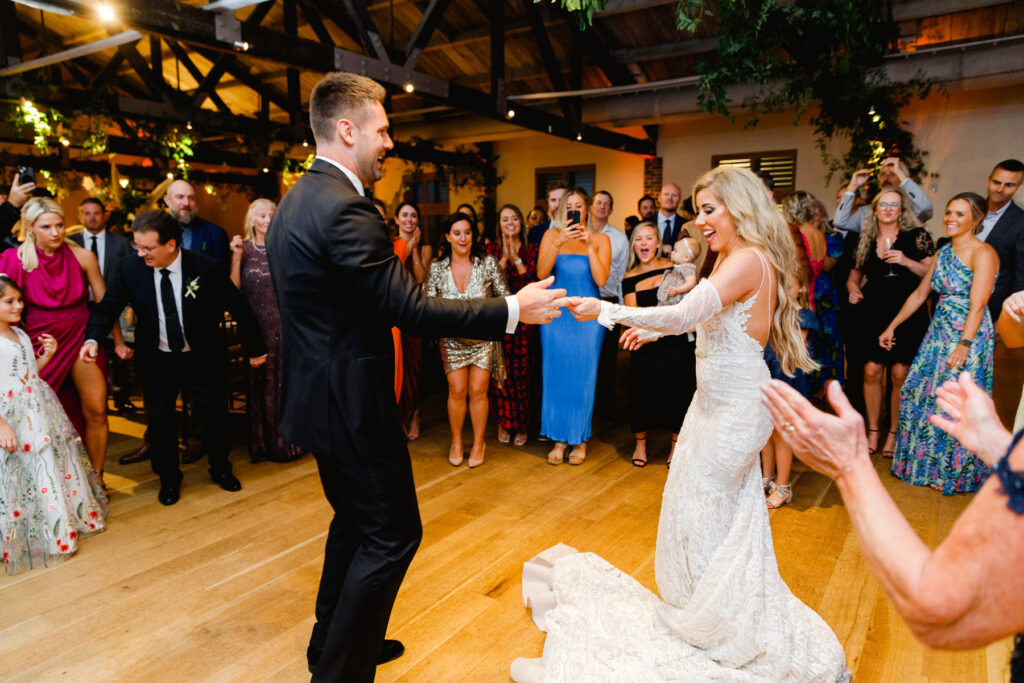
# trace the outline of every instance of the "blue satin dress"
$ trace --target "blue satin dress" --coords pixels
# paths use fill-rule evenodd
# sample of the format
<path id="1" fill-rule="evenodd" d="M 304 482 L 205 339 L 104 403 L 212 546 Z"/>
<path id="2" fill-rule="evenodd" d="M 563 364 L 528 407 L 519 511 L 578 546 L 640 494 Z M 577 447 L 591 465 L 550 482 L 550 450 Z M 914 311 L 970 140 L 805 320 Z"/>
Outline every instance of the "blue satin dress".
<path id="1" fill-rule="evenodd" d="M 579 322 L 566 310 L 549 324 L 540 326 L 543 382 L 541 417 L 541 434 L 552 440 L 577 445 L 588 440 L 591 433 L 599 353 L 606 330 L 595 321 Z M 583 254 L 558 254 L 552 273 L 556 278 L 551 288 L 565 288 L 569 296 L 599 297 L 599 289 L 591 275 L 589 257 Z"/>

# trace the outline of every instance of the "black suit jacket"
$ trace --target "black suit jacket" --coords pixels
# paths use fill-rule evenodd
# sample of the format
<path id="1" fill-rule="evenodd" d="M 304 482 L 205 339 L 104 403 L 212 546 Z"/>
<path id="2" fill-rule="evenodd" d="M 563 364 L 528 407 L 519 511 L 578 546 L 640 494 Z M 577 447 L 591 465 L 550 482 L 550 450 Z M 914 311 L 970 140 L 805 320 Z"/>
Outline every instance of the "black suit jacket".
<path id="1" fill-rule="evenodd" d="M 1024 289 L 1024 210 L 1011 200 L 1005 211 L 988 236 L 986 242 L 996 250 L 1000 264 L 992 295 L 989 300 L 989 308 L 993 323 L 998 319 L 1004 300 L 1011 294 Z"/>
<path id="2" fill-rule="evenodd" d="M 189 360 L 214 377 L 222 376 L 227 370 L 227 345 L 221 325 L 226 310 L 238 324 L 246 353 L 250 358 L 266 354 L 265 346 L 253 314 L 244 298 L 227 277 L 218 260 L 187 250 L 182 250 L 182 294 L 179 302 L 185 337 L 190 349 Z M 86 339 L 102 340 L 117 320 L 126 305 L 131 305 L 137 317 L 134 342 L 136 369 L 143 383 L 151 376 L 159 355 L 159 316 L 157 304 L 158 293 L 153 270 L 141 257 L 133 256 L 122 261 L 113 278 L 108 279 L 106 296 L 91 311 Z M 188 295 L 188 284 L 197 282 L 193 296 Z"/>
<path id="3" fill-rule="evenodd" d="M 104 259 L 105 263 L 101 265 L 104 278 L 107 283 L 112 280 L 121 262 L 135 253 L 132 248 L 130 242 L 123 236 L 107 230 L 105 241 Z M 92 235 L 84 230 L 70 236 L 70 239 L 87 250 L 91 247 L 86 243 L 85 237 Z"/>
<path id="4" fill-rule="evenodd" d="M 280 421 L 287 440 L 321 456 L 343 454 L 361 459 L 405 450 L 394 393 L 394 352 L 391 329 L 394 325 L 413 336 L 446 336 L 485 339 L 502 339 L 509 314 L 505 300 L 498 298 L 461 302 L 427 297 L 395 255 L 385 225 L 372 201 L 360 195 L 344 173 L 319 158 L 286 194 L 275 213 L 268 235 L 267 254 L 281 314 L 283 383 Z"/>
<path id="5" fill-rule="evenodd" d="M 679 214 L 675 213 L 671 216 L 672 220 L 672 230 L 670 238 L 661 240 L 666 247 L 671 248 L 679 237 L 682 227 L 687 221 Z M 653 223 L 658 227 L 659 235 L 663 235 L 661 224 L 662 216 L 660 211 L 655 214 Z"/>

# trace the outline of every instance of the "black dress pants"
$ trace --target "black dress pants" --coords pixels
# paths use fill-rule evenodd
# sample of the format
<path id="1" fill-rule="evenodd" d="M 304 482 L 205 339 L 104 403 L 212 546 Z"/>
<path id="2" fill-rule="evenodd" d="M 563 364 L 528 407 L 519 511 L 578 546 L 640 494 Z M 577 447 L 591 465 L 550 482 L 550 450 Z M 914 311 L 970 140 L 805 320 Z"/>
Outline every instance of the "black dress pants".
<path id="1" fill-rule="evenodd" d="M 596 412 L 603 417 L 612 417 L 616 412 L 615 397 L 618 363 L 618 342 L 622 329 L 616 325 L 612 330 L 607 330 L 603 339 L 599 356 L 596 393 Z M 602 300 L 617 304 L 619 300 L 615 297 L 602 297 Z"/>
<path id="2" fill-rule="evenodd" d="M 409 455 L 405 443 L 397 444 L 386 450 L 376 450 L 372 457 L 361 458 L 351 454 L 315 454 L 324 491 L 334 511 L 326 542 L 324 563 L 316 604 L 316 620 L 309 645 L 323 650 L 312 681 L 348 682 L 359 683 L 373 681 L 377 662 L 397 592 L 422 538 L 422 529 Z"/>
<path id="3" fill-rule="evenodd" d="M 195 412 L 202 426 L 203 445 L 209 461 L 211 475 L 231 473 L 231 465 L 228 457 L 230 444 L 227 426 L 226 362 L 219 368 L 216 363 L 198 363 L 191 352 L 174 353 L 159 352 L 155 368 L 143 382 L 144 399 L 149 423 L 146 436 L 151 448 L 150 460 L 153 470 L 164 483 L 176 483 L 181 477 L 178 456 L 177 422 L 175 405 L 178 394 L 184 390 L 191 394 Z"/>

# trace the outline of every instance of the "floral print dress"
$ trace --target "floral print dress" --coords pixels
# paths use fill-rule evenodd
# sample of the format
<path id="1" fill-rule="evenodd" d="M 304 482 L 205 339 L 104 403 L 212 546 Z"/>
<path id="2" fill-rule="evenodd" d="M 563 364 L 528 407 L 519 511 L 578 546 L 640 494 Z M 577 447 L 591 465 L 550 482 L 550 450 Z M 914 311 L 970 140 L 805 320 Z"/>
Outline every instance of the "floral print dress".
<path id="1" fill-rule="evenodd" d="M 52 389 L 39 378 L 30 337 L 22 330 L 16 329 L 19 343 L 0 335 L 0 415 L 14 430 L 19 447 L 12 453 L 0 449 L 0 530 L 6 572 L 12 574 L 40 566 L 51 566 L 72 556 L 76 551 L 80 537 L 104 531 L 108 504 L 81 441 Z"/>
<path id="2" fill-rule="evenodd" d="M 980 327 L 975 335 L 964 366 L 953 370 L 947 368 L 946 363 L 962 336 L 970 306 L 969 297 L 974 274 L 957 256 L 951 245 L 946 245 L 939 250 L 930 285 L 939 297 L 931 323 L 906 378 L 902 389 L 897 446 L 892 469 L 893 474 L 907 483 L 935 488 L 947 495 L 976 491 L 986 476 L 986 467 L 974 455 L 961 446 L 957 440 L 929 423 L 926 418 L 939 411 L 935 395 L 936 388 L 946 381 L 955 379 L 963 371 L 970 372 L 973 379 L 991 396 L 992 391 L 994 333 L 989 311 L 985 309 Z"/>

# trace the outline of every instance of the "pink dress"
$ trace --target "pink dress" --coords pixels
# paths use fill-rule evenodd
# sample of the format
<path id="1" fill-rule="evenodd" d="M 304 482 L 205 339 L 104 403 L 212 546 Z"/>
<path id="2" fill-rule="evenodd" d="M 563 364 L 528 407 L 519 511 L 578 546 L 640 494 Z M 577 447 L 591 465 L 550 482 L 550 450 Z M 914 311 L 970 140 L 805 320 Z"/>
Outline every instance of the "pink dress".
<path id="1" fill-rule="evenodd" d="M 79 397 L 72 383 L 67 380 L 85 339 L 85 332 L 89 317 L 87 304 L 89 289 L 84 272 L 71 247 L 65 244 L 49 256 L 37 247 L 38 267 L 29 273 L 25 271 L 15 249 L 9 249 L 0 254 L 0 270 L 17 283 L 23 289 L 25 306 L 22 326 L 29 336 L 37 353 L 41 351 L 40 335 L 47 332 L 57 340 L 58 346 L 55 356 L 40 372 L 40 376 L 57 394 L 66 412 L 80 435 L 84 433 L 84 420 Z"/>
<path id="2" fill-rule="evenodd" d="M 815 284 L 824 267 L 825 259 L 815 260 L 811 257 L 811 250 L 808 239 L 801 233 L 801 237 L 805 251 L 806 251 L 811 269 L 810 278 L 808 289 L 808 296 L 811 310 L 815 312 Z"/>

